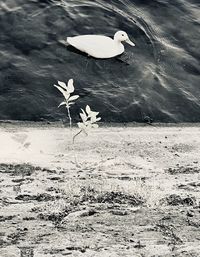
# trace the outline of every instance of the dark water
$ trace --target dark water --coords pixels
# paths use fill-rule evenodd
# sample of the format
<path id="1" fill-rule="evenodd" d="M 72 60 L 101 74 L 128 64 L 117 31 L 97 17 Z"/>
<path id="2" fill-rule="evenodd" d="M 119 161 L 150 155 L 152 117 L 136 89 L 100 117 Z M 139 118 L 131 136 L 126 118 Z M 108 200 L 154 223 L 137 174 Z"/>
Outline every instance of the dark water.
<path id="1" fill-rule="evenodd" d="M 58 0 L 5 0 L 0 2 L 0 119 L 41 120 L 58 120 L 65 117 L 65 109 L 57 109 L 58 104 L 62 101 L 62 95 L 52 86 L 57 80 L 66 81 L 74 77 L 76 91 L 81 97 L 71 111 L 75 114 L 82 107 L 88 104 L 94 109 L 98 110 L 105 121 L 125 122 L 130 121 L 143 121 L 146 115 L 159 122 L 200 122 L 200 0 L 96 0 L 92 1 L 80 0 L 66 0 L 62 2 Z M 59 41 L 69 36 L 84 34 L 101 34 L 112 36 L 118 30 L 125 30 L 135 43 L 136 47 L 125 45 L 126 52 L 119 58 L 100 60 L 85 57 L 64 47 Z"/>

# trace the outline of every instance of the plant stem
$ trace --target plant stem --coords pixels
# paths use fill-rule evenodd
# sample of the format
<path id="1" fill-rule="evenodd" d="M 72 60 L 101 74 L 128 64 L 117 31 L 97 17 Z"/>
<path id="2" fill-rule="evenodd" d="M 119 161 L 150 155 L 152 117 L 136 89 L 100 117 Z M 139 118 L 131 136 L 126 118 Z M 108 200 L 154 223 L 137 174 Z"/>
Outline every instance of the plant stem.
<path id="1" fill-rule="evenodd" d="M 73 136 L 73 145 L 75 140 L 75 139 L 82 131 L 81 129 L 78 133 Z"/>
<path id="2" fill-rule="evenodd" d="M 72 128 L 72 121 L 70 112 L 69 108 L 71 107 L 67 106 L 66 105 L 68 114 L 69 121 L 70 129 Z"/>

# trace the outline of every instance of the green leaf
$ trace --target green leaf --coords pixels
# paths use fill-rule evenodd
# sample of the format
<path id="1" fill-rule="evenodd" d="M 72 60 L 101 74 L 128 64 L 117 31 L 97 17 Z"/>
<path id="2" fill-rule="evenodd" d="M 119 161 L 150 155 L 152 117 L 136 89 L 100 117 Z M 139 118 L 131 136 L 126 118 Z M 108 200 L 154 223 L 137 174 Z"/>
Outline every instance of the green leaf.
<path id="1" fill-rule="evenodd" d="M 98 112 L 91 111 L 88 116 L 92 118 L 95 118 L 96 120 L 96 116 L 100 113 Z"/>
<path id="2" fill-rule="evenodd" d="M 60 85 L 63 89 L 67 90 L 67 86 L 64 82 L 58 81 L 59 87 Z"/>
<path id="3" fill-rule="evenodd" d="M 73 79 L 70 79 L 68 82 L 67 90 L 69 94 L 74 92 Z"/>
<path id="4" fill-rule="evenodd" d="M 71 96 L 68 100 L 68 101 L 72 101 L 78 99 L 79 97 L 79 95 L 75 95 Z"/>
<path id="5" fill-rule="evenodd" d="M 56 87 L 64 96 L 66 92 L 62 87 L 56 85 L 53 86 Z"/>
<path id="6" fill-rule="evenodd" d="M 86 128 L 86 126 L 82 123 L 81 122 L 77 123 L 77 124 L 80 129 L 85 130 Z"/>
<path id="7" fill-rule="evenodd" d="M 68 104 L 64 101 L 60 103 L 58 107 L 58 108 L 63 105 L 64 105 Z"/>
<path id="8" fill-rule="evenodd" d="M 100 126 L 97 124 L 92 124 L 93 129 L 94 128 L 98 128 Z"/>
<path id="9" fill-rule="evenodd" d="M 87 119 L 87 117 L 85 113 L 80 113 L 80 116 L 83 122 L 85 122 Z"/>
<path id="10" fill-rule="evenodd" d="M 70 96 L 70 94 L 66 91 L 65 90 L 64 94 L 63 94 L 66 100 L 67 102 Z"/>
<path id="11" fill-rule="evenodd" d="M 89 105 L 86 106 L 86 111 L 88 115 L 90 114 L 91 110 Z"/>
<path id="12" fill-rule="evenodd" d="M 84 110 L 81 108 L 82 113 L 87 116 Z"/>

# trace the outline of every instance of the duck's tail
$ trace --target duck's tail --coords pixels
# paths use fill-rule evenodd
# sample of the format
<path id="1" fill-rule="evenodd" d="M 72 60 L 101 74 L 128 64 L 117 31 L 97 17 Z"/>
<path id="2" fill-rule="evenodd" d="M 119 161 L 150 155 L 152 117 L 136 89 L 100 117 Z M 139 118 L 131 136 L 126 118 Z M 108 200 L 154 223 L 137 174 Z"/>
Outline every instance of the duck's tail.
<path id="1" fill-rule="evenodd" d="M 72 37 L 67 37 L 66 40 L 59 40 L 60 43 L 66 46 L 68 45 L 72 45 Z"/>
<path id="2" fill-rule="evenodd" d="M 60 43 L 63 45 L 67 46 L 68 44 L 67 40 L 59 40 L 59 44 Z"/>

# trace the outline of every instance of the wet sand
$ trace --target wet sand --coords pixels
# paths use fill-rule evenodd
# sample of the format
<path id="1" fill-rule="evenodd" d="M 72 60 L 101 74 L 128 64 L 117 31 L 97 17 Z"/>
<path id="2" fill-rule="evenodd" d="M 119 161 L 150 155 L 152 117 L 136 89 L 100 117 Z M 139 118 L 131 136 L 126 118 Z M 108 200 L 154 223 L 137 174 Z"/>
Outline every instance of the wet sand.
<path id="1" fill-rule="evenodd" d="M 73 145 L 72 138 L 79 130 L 74 128 L 71 131 L 60 124 L 22 123 L 1 123 L 0 128 L 0 194 L 0 257 L 14 257 L 20 256 L 20 252 L 34 252 L 34 257 L 75 256 L 97 257 L 102 256 L 135 256 L 200 256 L 200 193 L 200 129 L 200 125 L 142 126 L 104 126 L 98 129 L 92 130 L 88 137 L 80 134 Z"/>

